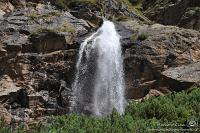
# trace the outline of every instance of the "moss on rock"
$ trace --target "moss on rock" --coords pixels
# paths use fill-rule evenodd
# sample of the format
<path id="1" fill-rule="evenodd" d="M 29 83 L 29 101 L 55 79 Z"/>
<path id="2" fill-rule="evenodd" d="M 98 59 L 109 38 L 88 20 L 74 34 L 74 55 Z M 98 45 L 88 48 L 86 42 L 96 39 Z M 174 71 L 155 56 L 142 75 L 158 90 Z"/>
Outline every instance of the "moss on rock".
<path id="1" fill-rule="evenodd" d="M 147 39 L 149 35 L 145 33 L 141 32 L 143 33 L 139 33 L 137 32 L 133 34 L 132 33 L 131 40 L 132 42 L 141 41 L 143 41 Z"/>
<path id="2" fill-rule="evenodd" d="M 38 19 L 42 19 L 46 21 L 50 21 L 54 19 L 56 17 L 58 17 L 62 15 L 62 12 L 57 11 L 48 13 L 46 14 L 39 14 L 39 13 L 35 11 L 33 12 L 32 12 L 26 15 L 29 19 L 31 21 L 37 21 Z"/>

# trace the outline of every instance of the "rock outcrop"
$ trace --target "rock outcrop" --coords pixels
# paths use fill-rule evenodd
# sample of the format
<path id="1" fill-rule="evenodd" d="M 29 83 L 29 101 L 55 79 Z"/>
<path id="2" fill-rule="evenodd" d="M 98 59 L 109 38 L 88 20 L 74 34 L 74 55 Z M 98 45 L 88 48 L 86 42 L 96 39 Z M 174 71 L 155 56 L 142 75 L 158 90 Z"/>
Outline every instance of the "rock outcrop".
<path id="1" fill-rule="evenodd" d="M 125 72 L 127 87 L 128 91 L 127 92 L 129 98 L 139 98 L 143 97 L 148 93 L 150 89 L 156 89 L 164 93 L 171 91 L 179 91 L 179 88 L 172 88 L 169 86 L 167 81 L 161 82 L 162 78 L 162 72 L 170 68 L 186 65 L 196 62 L 200 61 L 200 33 L 196 31 L 192 30 L 183 29 L 173 26 L 165 26 L 158 24 L 150 25 L 140 24 L 135 21 L 125 21 L 120 23 L 127 29 L 132 30 L 132 35 L 130 38 L 130 44 L 126 46 L 124 64 L 125 62 Z M 182 85 L 183 89 L 189 88 L 191 86 L 186 86 Z"/>
<path id="2" fill-rule="evenodd" d="M 198 63 L 195 63 L 178 67 L 174 68 L 170 68 L 162 72 L 164 82 L 168 83 L 169 87 L 173 89 L 179 89 L 181 90 L 185 88 L 186 89 L 192 85 L 200 86 L 200 62 L 196 62 Z"/>
<path id="3" fill-rule="evenodd" d="M 198 30 L 200 30 L 200 14 L 199 16 L 200 9 L 200 5 L 199 0 L 144 0 L 143 5 L 143 7 L 145 11 L 145 15 L 150 19 L 153 21 L 167 25 L 176 25 L 181 27 L 193 29 Z"/>
<path id="4" fill-rule="evenodd" d="M 85 35 L 89 33 L 92 28 L 88 22 L 82 19 L 79 19 L 75 17 L 68 12 L 59 10 L 54 6 L 42 4 L 37 4 L 24 8 L 25 7 L 17 8 L 2 18 L 0 26 L 0 64 L 0 101 L 3 106 L 9 110 L 16 112 L 21 108 L 23 113 L 27 108 L 31 109 L 30 113 L 32 117 L 56 114 L 62 114 L 68 112 L 69 108 L 69 98 L 71 94 L 71 85 L 73 80 L 74 70 L 78 48 Z"/>

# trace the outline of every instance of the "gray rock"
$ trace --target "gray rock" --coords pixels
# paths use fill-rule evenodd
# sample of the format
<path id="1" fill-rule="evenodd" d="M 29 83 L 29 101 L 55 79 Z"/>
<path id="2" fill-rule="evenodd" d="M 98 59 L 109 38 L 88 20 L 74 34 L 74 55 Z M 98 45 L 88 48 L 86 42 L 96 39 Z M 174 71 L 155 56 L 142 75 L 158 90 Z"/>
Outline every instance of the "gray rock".
<path id="1" fill-rule="evenodd" d="M 159 24 L 149 25 L 144 24 L 140 24 L 135 21 L 123 21 L 118 24 L 120 24 L 127 29 L 132 32 L 132 34 L 129 39 L 129 43 L 128 47 L 125 47 L 124 61 L 125 67 L 125 75 L 127 90 L 127 97 L 136 99 L 141 98 L 148 94 L 151 89 L 156 89 L 160 91 L 165 94 L 171 91 L 178 91 L 190 88 L 191 84 L 179 84 L 172 86 L 174 87 L 168 85 L 173 82 L 166 80 L 162 80 L 162 71 L 166 70 L 172 67 L 176 67 L 193 63 L 200 61 L 200 55 L 199 57 L 200 49 L 200 39 L 199 37 L 200 33 L 196 31 L 192 30 L 182 29 L 177 27 L 171 26 L 164 26 Z M 122 39 L 124 35 L 126 38 L 126 34 L 122 35 Z M 144 39 L 139 40 L 140 37 Z"/>
<path id="2" fill-rule="evenodd" d="M 198 30 L 200 30 L 200 20 L 199 22 L 200 17 L 199 15 L 200 9 L 200 5 L 199 0 L 167 0 L 163 1 L 151 0 L 144 0 L 143 2 L 143 6 L 145 14 L 149 19 L 157 22 L 162 24 L 169 25 L 177 25 L 181 27 L 193 29 Z"/>
<path id="3" fill-rule="evenodd" d="M 81 37 L 89 32 L 90 26 L 87 22 L 81 19 L 77 19 L 68 12 L 65 12 L 57 10 L 52 6 L 50 5 L 47 6 L 42 4 L 37 4 L 36 8 L 32 7 L 22 8 L 15 10 L 6 17 L 5 17 L 3 21 L 0 25 L 0 30 L 3 34 L 10 33 L 5 36 L 3 35 L 0 40 L 3 45 L 3 48 L 10 53 L 14 52 L 13 53 L 17 54 L 21 52 L 33 52 L 44 53 L 51 52 L 63 49 L 76 48 L 76 45 L 80 43 L 80 37 Z"/>
<path id="4" fill-rule="evenodd" d="M 165 76 L 172 79 L 176 80 L 178 82 L 186 82 L 195 83 L 193 84 L 200 82 L 200 62 L 196 63 L 187 65 L 185 65 L 178 67 L 174 68 L 170 68 L 166 70 L 163 72 L 161 73 Z"/>

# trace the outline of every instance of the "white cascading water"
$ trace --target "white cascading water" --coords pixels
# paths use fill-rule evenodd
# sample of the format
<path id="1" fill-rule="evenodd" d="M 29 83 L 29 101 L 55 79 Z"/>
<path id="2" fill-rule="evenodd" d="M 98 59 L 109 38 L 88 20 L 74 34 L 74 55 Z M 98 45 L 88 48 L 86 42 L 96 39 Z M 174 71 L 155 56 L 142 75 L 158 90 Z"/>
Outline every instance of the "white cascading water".
<path id="1" fill-rule="evenodd" d="M 125 89 L 125 85 L 123 76 L 123 64 L 121 48 L 120 41 L 120 37 L 115 28 L 115 26 L 112 22 L 108 21 L 104 21 L 103 25 L 100 28 L 97 32 L 93 34 L 82 43 L 79 52 L 79 57 L 76 66 L 77 71 L 76 73 L 75 80 L 72 86 L 73 91 L 72 104 L 72 112 L 85 113 L 93 114 L 99 116 L 104 116 L 110 114 L 114 107 L 119 113 L 123 113 L 125 106 L 125 102 L 126 102 L 124 94 Z"/>

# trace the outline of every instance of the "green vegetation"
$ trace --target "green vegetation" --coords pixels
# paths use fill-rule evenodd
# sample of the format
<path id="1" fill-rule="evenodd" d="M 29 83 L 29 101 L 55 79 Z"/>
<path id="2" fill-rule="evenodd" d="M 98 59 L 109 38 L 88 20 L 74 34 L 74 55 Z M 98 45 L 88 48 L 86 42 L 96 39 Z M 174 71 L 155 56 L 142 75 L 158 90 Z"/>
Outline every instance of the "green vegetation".
<path id="1" fill-rule="evenodd" d="M 21 133 L 25 132 L 25 128 L 23 124 L 20 124 L 17 129 L 14 129 L 12 128 L 8 125 L 7 125 L 3 119 L 0 119 L 0 133 Z"/>
<path id="2" fill-rule="evenodd" d="M 37 20 L 42 19 L 46 21 L 47 22 L 49 22 L 53 20 L 54 18 L 62 15 L 62 12 L 57 12 L 59 11 L 55 12 L 51 12 L 47 14 L 40 14 L 37 12 L 32 12 L 28 14 L 27 13 L 27 18 L 28 16 L 29 20 L 34 21 L 39 21 Z"/>
<path id="3" fill-rule="evenodd" d="M 97 3 L 97 0 L 75 0 L 73 1 L 84 2 L 89 2 L 93 4 Z"/>
<path id="4" fill-rule="evenodd" d="M 138 2 L 132 4 L 133 6 L 136 10 L 141 12 L 142 10 L 142 6 L 143 0 L 138 0 Z M 130 1 L 131 0 L 129 0 L 129 1 Z"/>
<path id="5" fill-rule="evenodd" d="M 127 16 L 123 16 L 122 15 L 118 16 L 114 18 L 113 17 L 113 21 L 125 21 L 133 19 L 132 18 Z"/>
<path id="6" fill-rule="evenodd" d="M 142 8 L 142 1 L 144 0 L 141 0 L 137 3 L 133 4 L 129 1 L 131 0 L 118 0 L 120 1 L 126 5 L 127 5 L 128 8 L 133 11 L 141 15 L 143 15 L 142 10 L 141 12 Z"/>
<path id="7" fill-rule="evenodd" d="M 177 93 L 173 93 L 169 95 L 150 99 L 140 103 L 138 104 L 133 103 L 135 102 L 130 103 L 126 110 L 131 116 L 137 119 L 150 119 L 155 118 L 160 121 L 163 122 L 176 122 L 183 123 L 193 117 L 199 118 L 200 116 L 200 102 L 199 104 L 200 98 L 200 89 L 196 89 L 189 93 L 185 92 Z"/>
<path id="8" fill-rule="evenodd" d="M 38 29 L 37 29 L 29 35 L 29 38 L 33 38 L 37 37 L 40 33 L 54 33 L 56 32 L 52 29 L 44 28 L 40 28 Z"/>
<path id="9" fill-rule="evenodd" d="M 98 3 L 97 2 L 97 0 L 56 0 L 54 1 L 56 5 L 62 8 L 67 8 L 68 5 L 72 2 L 88 2 L 94 4 Z"/>
<path id="10" fill-rule="evenodd" d="M 184 15 L 186 17 L 192 17 L 196 15 L 199 15 L 200 11 L 200 7 L 190 7 L 192 8 L 188 8 Z"/>
<path id="11" fill-rule="evenodd" d="M 88 2 L 94 4 L 98 3 L 97 2 L 97 0 L 55 0 L 55 4 L 60 7 L 63 8 L 67 8 L 68 5 L 72 2 Z"/>
<path id="12" fill-rule="evenodd" d="M 37 133 L 80 133 L 149 133 L 148 129 L 159 128 L 161 124 L 178 124 L 183 126 L 176 127 L 172 127 L 172 129 L 177 128 L 183 129 L 187 121 L 194 120 L 200 120 L 200 104 L 200 89 L 196 88 L 193 91 L 189 92 L 184 91 L 179 93 L 173 93 L 166 96 L 153 97 L 148 100 L 143 101 L 138 103 L 134 101 L 128 105 L 124 114 L 120 115 L 114 110 L 112 114 L 109 116 L 101 118 L 99 117 L 90 117 L 82 115 L 75 115 L 75 114 L 51 117 L 45 125 L 40 124 L 34 129 L 30 132 Z M 4 132 L 5 133 L 10 133 L 10 128 L 1 122 L 0 127 L 0 133 Z M 20 133 L 23 131 L 20 129 Z"/>
<path id="13" fill-rule="evenodd" d="M 66 8 L 67 3 L 66 2 L 68 1 L 64 0 L 55 0 L 55 4 L 58 6 L 62 8 Z"/>
<path id="14" fill-rule="evenodd" d="M 128 9 L 133 12 L 141 19 L 148 23 L 152 22 L 151 21 L 143 15 L 142 9 L 143 10 L 142 6 L 143 0 L 139 0 L 139 1 L 135 3 L 133 2 L 131 3 L 130 1 L 132 0 L 117 0 L 127 6 Z"/>
<path id="15" fill-rule="evenodd" d="M 148 38 L 149 35 L 145 33 L 139 33 L 141 34 L 135 33 L 131 36 L 131 41 L 134 42 L 139 41 L 143 41 Z"/>
<path id="16" fill-rule="evenodd" d="M 29 40 L 32 42 L 31 45 L 32 50 L 36 52 L 37 50 L 38 52 L 38 48 L 39 46 L 37 41 L 38 37 L 41 33 L 56 34 L 52 29 L 42 28 L 40 28 L 34 31 L 34 32 L 29 35 Z"/>
<path id="17" fill-rule="evenodd" d="M 68 23 L 66 22 L 64 23 L 60 26 L 53 28 L 40 28 L 36 30 L 31 34 L 30 33 L 30 37 L 33 37 L 39 35 L 41 33 L 54 33 L 65 32 L 69 32 L 74 33 L 75 31 L 74 27 L 73 27 Z"/>
<path id="18" fill-rule="evenodd" d="M 27 16 L 30 20 L 34 20 L 38 18 L 38 14 L 35 12 L 33 12 L 27 15 Z"/>
<path id="19" fill-rule="evenodd" d="M 49 35 L 53 35 L 53 36 L 57 34 L 58 35 L 57 33 L 64 32 L 68 32 L 74 34 L 75 30 L 75 28 L 70 25 L 70 24 L 66 22 L 64 23 L 60 26 L 53 28 L 41 28 L 37 29 L 29 35 L 29 38 L 32 43 L 32 45 L 31 46 L 33 51 L 37 51 L 38 48 L 38 44 L 36 42 L 38 41 L 36 41 L 41 34 L 42 33 L 48 34 Z"/>
<path id="20" fill-rule="evenodd" d="M 147 39 L 148 35 L 144 33 L 141 33 L 141 35 L 140 33 L 137 39 L 137 40 L 141 41 L 145 41 L 143 40 Z"/>
<path id="21" fill-rule="evenodd" d="M 75 30 L 72 26 L 71 27 L 69 23 L 66 22 L 59 27 L 52 29 L 56 32 L 69 32 L 74 33 L 75 31 Z"/>

